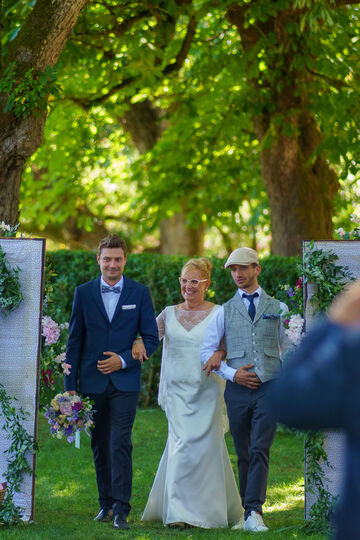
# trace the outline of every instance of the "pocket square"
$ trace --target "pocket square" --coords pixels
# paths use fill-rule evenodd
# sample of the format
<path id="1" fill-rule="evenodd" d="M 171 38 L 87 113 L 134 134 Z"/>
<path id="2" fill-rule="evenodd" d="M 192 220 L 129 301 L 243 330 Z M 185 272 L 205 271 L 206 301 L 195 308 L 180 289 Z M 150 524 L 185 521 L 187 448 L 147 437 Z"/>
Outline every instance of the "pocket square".
<path id="1" fill-rule="evenodd" d="M 280 318 L 280 314 L 263 314 L 262 317 L 264 319 L 278 319 Z"/>
<path id="2" fill-rule="evenodd" d="M 125 310 L 135 309 L 136 308 L 136 304 L 130 304 L 128 305 L 122 305 L 122 309 Z"/>

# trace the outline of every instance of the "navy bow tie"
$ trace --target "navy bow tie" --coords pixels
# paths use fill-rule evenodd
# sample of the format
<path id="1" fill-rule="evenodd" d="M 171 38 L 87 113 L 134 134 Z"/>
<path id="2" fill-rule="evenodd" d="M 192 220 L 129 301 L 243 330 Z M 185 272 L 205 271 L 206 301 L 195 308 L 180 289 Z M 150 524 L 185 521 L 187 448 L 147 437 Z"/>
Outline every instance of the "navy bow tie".
<path id="1" fill-rule="evenodd" d="M 242 297 L 247 299 L 249 301 L 249 305 L 248 312 L 251 319 L 254 320 L 255 315 L 256 311 L 254 303 L 254 298 L 259 296 L 259 295 L 256 291 L 254 294 L 248 295 L 244 293 L 243 292 Z"/>
<path id="2" fill-rule="evenodd" d="M 101 292 L 103 293 L 107 293 L 112 292 L 118 294 L 120 294 L 121 290 L 120 286 L 110 286 L 102 285 L 101 288 Z"/>

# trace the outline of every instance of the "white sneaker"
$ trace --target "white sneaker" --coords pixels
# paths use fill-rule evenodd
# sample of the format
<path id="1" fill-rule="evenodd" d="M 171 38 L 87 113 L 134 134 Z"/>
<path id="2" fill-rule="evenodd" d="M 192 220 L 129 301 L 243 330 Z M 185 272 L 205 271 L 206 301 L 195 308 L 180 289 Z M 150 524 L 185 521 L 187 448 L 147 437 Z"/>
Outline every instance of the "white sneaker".
<path id="1" fill-rule="evenodd" d="M 261 532 L 265 532 L 269 530 L 267 526 L 264 523 L 262 516 L 255 511 L 251 511 L 251 513 L 247 519 L 246 520 L 243 529 L 244 531 Z"/>
<path id="2" fill-rule="evenodd" d="M 232 526 L 232 530 L 243 530 L 244 526 L 244 514 L 236 524 Z"/>

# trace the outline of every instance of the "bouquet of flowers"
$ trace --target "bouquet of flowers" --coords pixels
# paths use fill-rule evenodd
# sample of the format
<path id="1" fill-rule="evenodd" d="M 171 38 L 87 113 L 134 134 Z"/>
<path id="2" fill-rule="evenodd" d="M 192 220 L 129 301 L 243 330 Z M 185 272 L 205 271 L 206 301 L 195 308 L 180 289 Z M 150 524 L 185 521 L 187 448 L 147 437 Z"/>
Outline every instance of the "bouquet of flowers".
<path id="1" fill-rule="evenodd" d="M 66 438 L 69 443 L 75 442 L 75 436 L 76 432 L 84 431 L 89 437 L 91 429 L 94 425 L 93 418 L 93 412 L 92 403 L 89 398 L 82 398 L 77 395 L 71 395 L 67 392 L 57 394 L 51 401 L 45 413 L 45 417 L 47 418 L 50 425 L 50 434 L 55 438 L 61 439 Z"/>

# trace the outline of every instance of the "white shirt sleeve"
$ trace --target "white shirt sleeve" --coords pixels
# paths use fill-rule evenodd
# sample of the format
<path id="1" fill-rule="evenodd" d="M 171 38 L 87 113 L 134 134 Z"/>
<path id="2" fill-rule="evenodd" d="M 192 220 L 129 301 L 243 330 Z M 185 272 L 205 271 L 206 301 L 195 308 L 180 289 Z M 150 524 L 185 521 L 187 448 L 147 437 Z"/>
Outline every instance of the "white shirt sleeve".
<path id="1" fill-rule="evenodd" d="M 219 349 L 220 343 L 224 335 L 224 308 L 220 306 L 210 321 L 206 329 L 200 354 L 201 361 L 204 365 L 215 351 Z M 212 370 L 224 379 L 232 381 L 236 372 L 235 368 L 232 368 L 222 361 L 218 371 Z"/>

